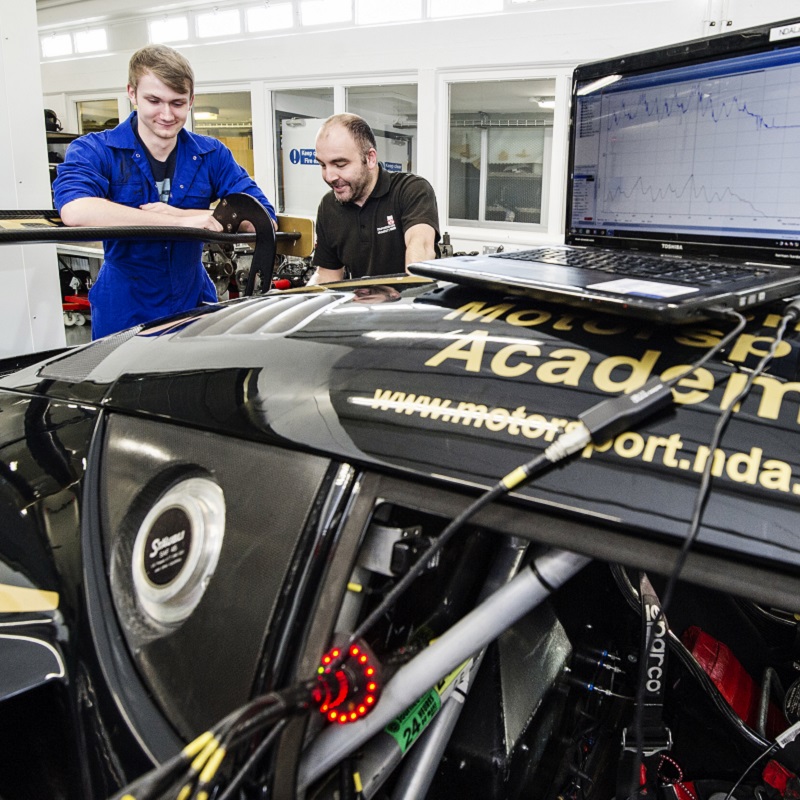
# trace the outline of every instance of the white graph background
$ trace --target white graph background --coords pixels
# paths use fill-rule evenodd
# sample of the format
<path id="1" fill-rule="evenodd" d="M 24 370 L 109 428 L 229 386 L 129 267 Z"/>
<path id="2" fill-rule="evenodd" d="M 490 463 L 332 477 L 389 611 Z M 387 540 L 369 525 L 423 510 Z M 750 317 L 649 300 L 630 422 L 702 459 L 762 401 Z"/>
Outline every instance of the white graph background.
<path id="1" fill-rule="evenodd" d="M 674 84 L 667 88 L 610 93 L 604 97 L 601 119 L 601 181 L 605 191 L 598 199 L 598 218 L 609 222 L 728 229 L 747 229 L 755 231 L 800 231 L 800 66 L 789 66 L 772 72 L 755 71 L 717 79 Z"/>

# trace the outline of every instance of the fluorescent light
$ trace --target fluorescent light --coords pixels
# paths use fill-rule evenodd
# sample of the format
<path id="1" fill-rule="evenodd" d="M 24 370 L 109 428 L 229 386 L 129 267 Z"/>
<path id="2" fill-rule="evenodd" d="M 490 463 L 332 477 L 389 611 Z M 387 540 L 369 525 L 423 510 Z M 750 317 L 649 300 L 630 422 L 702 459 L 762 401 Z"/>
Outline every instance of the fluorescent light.
<path id="1" fill-rule="evenodd" d="M 219 111 L 218 107 L 206 106 L 196 108 L 193 115 L 195 120 L 216 120 L 219 115 Z"/>
<path id="2" fill-rule="evenodd" d="M 555 99 L 539 99 L 537 102 L 539 107 L 545 109 L 554 109 L 556 104 Z"/>
<path id="3" fill-rule="evenodd" d="M 581 87 L 577 92 L 577 96 L 583 96 L 591 93 L 603 88 L 620 80 L 623 76 L 614 74 L 605 76 Z"/>

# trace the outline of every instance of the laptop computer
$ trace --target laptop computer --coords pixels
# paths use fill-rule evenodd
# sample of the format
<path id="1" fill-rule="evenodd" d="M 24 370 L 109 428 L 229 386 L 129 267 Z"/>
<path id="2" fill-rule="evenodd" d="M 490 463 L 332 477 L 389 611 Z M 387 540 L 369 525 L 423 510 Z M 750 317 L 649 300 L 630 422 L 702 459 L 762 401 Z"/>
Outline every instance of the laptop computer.
<path id="1" fill-rule="evenodd" d="M 479 256 L 457 256 L 409 265 L 411 274 L 523 293 L 535 298 L 669 322 L 687 322 L 706 317 L 722 306 L 742 310 L 800 293 L 800 23 L 799 19 L 577 66 L 573 76 L 564 245 Z"/>

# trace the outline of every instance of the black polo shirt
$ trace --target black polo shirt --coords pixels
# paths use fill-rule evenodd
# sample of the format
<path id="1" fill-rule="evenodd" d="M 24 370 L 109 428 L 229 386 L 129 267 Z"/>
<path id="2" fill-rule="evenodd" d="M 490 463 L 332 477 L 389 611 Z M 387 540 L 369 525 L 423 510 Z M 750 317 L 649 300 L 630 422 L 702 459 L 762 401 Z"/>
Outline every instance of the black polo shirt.
<path id="1" fill-rule="evenodd" d="M 433 189 L 427 180 L 410 173 L 389 173 L 380 166 L 377 184 L 362 207 L 352 203 L 339 204 L 332 190 L 324 196 L 319 206 L 316 222 L 316 243 L 313 260 L 314 265 L 327 269 L 349 268 L 350 277 L 396 274 L 405 272 L 405 231 L 418 223 L 426 223 L 436 231 L 436 243 L 439 238 L 439 225 L 437 204 Z"/>

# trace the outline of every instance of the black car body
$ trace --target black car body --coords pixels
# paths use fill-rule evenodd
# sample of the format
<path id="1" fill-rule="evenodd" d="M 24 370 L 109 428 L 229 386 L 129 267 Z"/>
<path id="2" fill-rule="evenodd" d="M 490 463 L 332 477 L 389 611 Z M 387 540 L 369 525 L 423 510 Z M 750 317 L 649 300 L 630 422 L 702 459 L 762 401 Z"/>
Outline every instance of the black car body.
<path id="1" fill-rule="evenodd" d="M 733 327 L 726 319 L 670 328 L 410 277 L 277 292 L 209 307 L 10 367 L 0 381 L 0 737 L 0 797 L 95 799 L 111 796 L 253 696 L 307 680 L 340 634 L 354 627 L 456 515 L 488 487 L 544 449 L 587 408 L 690 366 Z M 674 785 L 694 780 L 697 798 L 727 790 L 792 718 L 789 687 L 798 679 L 796 607 L 800 582 L 800 444 L 797 373 L 800 338 L 791 327 L 768 368 L 733 414 L 716 455 L 708 451 L 714 425 L 775 337 L 782 307 L 753 310 L 748 326 L 721 354 L 674 386 L 674 404 L 604 443 L 592 444 L 474 515 L 365 638 L 388 675 L 448 628 L 530 560 L 553 548 L 590 557 L 591 562 L 510 627 L 502 617 L 466 692 L 463 710 L 434 767 L 399 759 L 434 715 L 419 710 L 380 731 L 385 743 L 359 745 L 333 768 L 318 771 L 307 755 L 327 722 L 314 710 L 295 716 L 240 789 L 241 797 L 345 797 L 354 771 L 363 796 L 414 797 L 413 781 L 423 774 L 429 797 L 614 797 L 625 729 L 630 730 L 642 638 L 638 571 L 645 571 L 660 593 L 689 527 L 704 467 L 712 460 L 710 492 L 667 617 L 672 632 L 658 716 L 671 733 L 673 773 L 659 762 L 659 796 L 683 797 Z M 732 653 L 759 711 L 788 715 L 774 730 L 740 710 L 687 654 L 696 628 Z M 798 768 L 789 746 L 770 756 L 789 769 Z M 744 784 L 763 783 L 755 770 Z"/>

